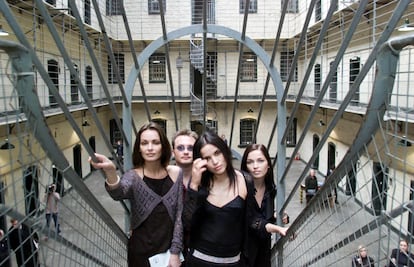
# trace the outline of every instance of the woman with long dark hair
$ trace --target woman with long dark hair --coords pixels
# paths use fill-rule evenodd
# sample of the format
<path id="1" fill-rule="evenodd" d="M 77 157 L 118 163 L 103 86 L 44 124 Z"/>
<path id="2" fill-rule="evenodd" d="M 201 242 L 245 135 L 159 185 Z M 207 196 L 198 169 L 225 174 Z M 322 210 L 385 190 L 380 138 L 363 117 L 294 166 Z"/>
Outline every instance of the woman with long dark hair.
<path id="1" fill-rule="evenodd" d="M 106 175 L 105 187 L 110 195 L 114 200 L 129 199 L 131 204 L 131 234 L 128 245 L 128 265 L 132 267 L 138 266 L 143 267 L 150 267 L 150 258 L 157 257 L 159 261 L 166 259 L 166 265 L 173 267 L 178 267 L 181 263 L 179 255 L 182 250 L 182 235 L 183 231 L 181 217 L 183 204 L 182 187 L 182 170 L 176 166 L 169 165 L 171 154 L 171 146 L 163 130 L 155 123 L 151 122 L 141 127 L 136 137 L 133 152 L 133 168 L 125 173 L 121 180 L 117 174 L 115 164 L 102 154 L 95 154 L 98 161 L 94 163 L 90 158 L 90 162 L 96 169 L 103 169 Z"/>
<path id="2" fill-rule="evenodd" d="M 244 247 L 247 230 L 246 224 L 248 220 L 246 210 L 249 196 L 253 193 L 248 193 L 249 187 L 242 173 L 233 167 L 231 150 L 222 138 L 215 133 L 208 131 L 199 136 L 193 148 L 193 154 L 194 158 L 191 181 L 186 196 L 183 214 L 183 222 L 190 230 L 189 249 L 186 260 L 186 266 L 207 267 L 231 266 L 236 267 L 246 266 L 244 258 Z"/>
<path id="3" fill-rule="evenodd" d="M 249 266 L 254 267 L 271 267 L 271 233 L 278 233 L 284 236 L 288 228 L 276 225 L 274 201 L 276 194 L 276 187 L 274 181 L 274 175 L 270 157 L 268 151 L 264 145 L 260 144 L 250 144 L 245 150 L 241 164 L 241 170 L 247 172 L 252 176 L 255 190 L 255 200 L 253 208 L 254 227 L 249 227 L 248 258 Z M 285 216 L 285 224 L 287 218 Z"/>

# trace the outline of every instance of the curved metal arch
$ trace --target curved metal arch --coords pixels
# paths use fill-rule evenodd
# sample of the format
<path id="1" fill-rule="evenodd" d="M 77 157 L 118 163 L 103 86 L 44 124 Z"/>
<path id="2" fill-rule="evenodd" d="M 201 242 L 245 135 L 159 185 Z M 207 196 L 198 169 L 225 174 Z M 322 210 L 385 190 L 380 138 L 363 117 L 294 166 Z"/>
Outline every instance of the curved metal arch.
<path id="1" fill-rule="evenodd" d="M 151 44 L 142 51 L 138 57 L 139 69 L 132 68 L 127 80 L 125 87 L 128 101 L 131 101 L 133 89 L 137 78 L 141 68 L 153 53 L 166 44 L 174 40 L 187 35 L 204 32 L 201 24 L 199 25 L 193 25 L 175 30 L 167 34 L 167 38 L 160 37 L 152 42 Z M 270 58 L 259 44 L 252 39 L 245 36 L 243 40 L 241 33 L 226 27 L 218 25 L 207 25 L 207 33 L 220 34 L 234 39 L 241 43 L 253 51 L 263 63 L 273 81 L 277 98 L 283 92 L 282 88 L 283 88 L 282 82 L 278 72 L 274 66 L 270 64 Z"/>
<path id="2" fill-rule="evenodd" d="M 279 73 L 272 63 L 270 64 L 271 59 L 260 45 L 252 39 L 246 36 L 242 37 L 241 33 L 226 27 L 218 25 L 207 25 L 206 32 L 223 35 L 238 41 L 255 53 L 267 70 L 273 82 L 278 102 L 278 115 L 282 122 L 278 131 L 278 136 L 282 136 L 286 126 L 286 113 L 284 103 L 280 103 L 283 96 L 283 85 Z M 134 87 L 140 71 L 142 67 L 153 53 L 163 46 L 174 40 L 187 35 L 204 32 L 203 25 L 193 25 L 185 27 L 169 32 L 166 37 L 160 37 L 152 42 L 151 44 L 142 51 L 138 57 L 138 68 L 132 68 L 128 76 L 125 86 L 125 90 L 128 103 L 132 102 L 131 101 Z M 132 138 L 131 134 L 132 127 L 130 124 L 132 114 L 131 109 L 123 105 L 123 113 L 124 129 L 127 134 L 128 142 L 130 145 Z M 131 168 L 132 164 L 131 149 L 126 149 L 126 160 L 124 163 L 126 168 Z M 281 157 L 277 158 L 283 158 L 283 162 L 279 162 L 279 164 L 284 164 L 285 153 L 285 149 L 279 145 L 282 141 L 278 139 L 278 152 Z"/>

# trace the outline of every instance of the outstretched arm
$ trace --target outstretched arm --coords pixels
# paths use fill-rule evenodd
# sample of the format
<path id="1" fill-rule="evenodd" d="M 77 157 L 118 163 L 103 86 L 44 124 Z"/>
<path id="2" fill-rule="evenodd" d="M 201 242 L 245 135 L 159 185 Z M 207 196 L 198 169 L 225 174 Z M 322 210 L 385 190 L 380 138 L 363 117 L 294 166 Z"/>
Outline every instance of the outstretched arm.
<path id="1" fill-rule="evenodd" d="M 105 156 L 101 154 L 95 153 L 95 158 L 96 156 L 97 162 L 93 161 L 91 157 L 88 160 L 91 165 L 95 168 L 98 169 L 102 169 L 105 173 L 106 177 L 106 181 L 109 185 L 116 184 L 119 182 L 119 178 L 116 172 L 116 167 L 112 161 L 110 160 Z"/>

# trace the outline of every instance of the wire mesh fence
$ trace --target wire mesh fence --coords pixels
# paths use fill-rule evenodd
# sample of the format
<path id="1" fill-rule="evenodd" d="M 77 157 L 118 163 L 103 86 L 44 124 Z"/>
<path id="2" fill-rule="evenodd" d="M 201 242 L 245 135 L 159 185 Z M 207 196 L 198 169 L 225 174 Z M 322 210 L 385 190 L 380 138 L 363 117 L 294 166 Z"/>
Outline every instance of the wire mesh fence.
<path id="1" fill-rule="evenodd" d="M 286 167 L 277 164 L 279 196 L 286 182 L 286 198 L 278 199 L 278 208 L 287 211 L 293 219 L 288 237 L 277 240 L 274 250 L 274 266 L 348 266 L 359 244 L 364 244 L 378 266 L 386 265 L 401 238 L 413 244 L 412 193 L 414 186 L 412 148 L 414 94 L 410 91 L 413 69 L 412 46 L 404 47 L 400 53 L 394 82 L 374 92 L 377 69 L 374 65 L 380 46 L 395 32 L 400 22 L 414 14 L 414 4 L 409 1 L 289 1 L 276 4 L 272 1 L 250 1 L 247 11 L 249 22 L 243 33 L 245 1 L 208 1 L 203 15 L 203 1 L 122 1 L 85 1 L 85 5 L 79 5 L 78 1 L 1 1 L 1 25 L 15 34 L 10 38 L 17 46 L 2 42 L 0 57 L 0 134 L 4 139 L 0 149 L 0 228 L 4 230 L 10 248 L 13 234 L 10 219 L 14 218 L 28 230 L 17 235 L 17 241 L 28 245 L 28 256 L 17 248 L 8 252 L 13 264 L 20 253 L 23 260 L 35 259 L 45 266 L 126 266 L 127 205 L 105 198 L 102 175 L 89 167 L 85 160 L 96 150 L 113 157 L 117 162 L 113 149 L 114 140 L 124 139 L 126 156 L 133 140 L 128 137 L 140 123 L 156 118 L 169 133 L 175 129 L 166 122 L 178 120 L 174 113 L 180 111 L 179 127 L 199 126 L 201 122 L 186 114 L 190 100 L 202 96 L 202 72 L 197 72 L 191 53 L 207 51 L 209 63 L 203 64 L 209 89 L 208 123 L 215 129 L 225 129 L 229 137 L 240 135 L 239 144 L 229 142 L 239 154 L 250 141 L 268 142 L 272 154 L 285 156 L 275 145 L 271 124 L 281 127 L 282 116 L 277 123 L 275 102 L 288 103 L 289 116 L 297 118 L 298 132 L 305 138 L 296 143 L 296 130 L 290 133 Z M 278 50 L 275 61 L 283 83 L 286 102 L 268 82 L 267 70 L 274 62 L 260 62 L 252 50 L 240 55 L 240 43 L 231 39 L 228 35 L 209 32 L 205 41 L 200 33 L 187 33 L 187 24 L 202 25 L 204 14 L 209 25 L 225 25 L 227 31 L 233 30 L 254 39 L 268 56 Z M 327 178 L 321 170 L 317 176 L 322 186 L 317 194 L 307 206 L 303 182 L 310 168 L 328 169 L 327 163 L 317 168 L 320 151 L 329 152 L 320 159 L 336 165 L 335 171 Z M 45 198 L 52 183 L 60 196 L 57 228 L 52 216 L 47 226 Z M 164 25 L 167 32 L 186 30 L 180 37 L 171 41 L 166 49 L 160 46 L 154 55 L 147 55 L 147 48 L 152 41 L 171 38 L 163 35 Z M 243 130 L 229 127 L 232 97 L 237 105 L 233 110 L 234 117 L 239 116 Z M 252 118 L 261 107 L 261 102 L 267 104 L 263 118 Z M 128 74 L 139 70 L 136 84 L 128 83 Z M 383 101 L 383 106 L 375 107 L 373 101 L 376 92 Z M 161 5 L 165 8 L 166 26 L 161 23 Z M 203 103 L 198 101 L 197 116 L 203 115 Z M 126 100 L 124 86 L 132 95 L 132 101 Z M 260 123 L 258 139 L 254 133 L 255 123 Z M 173 93 L 181 101 L 175 109 Z M 168 65 L 177 59 L 180 63 L 174 68 Z M 139 54 L 146 62 L 135 62 Z M 121 15 L 127 15 L 128 21 L 123 23 Z M 281 41 L 276 35 L 280 25 Z M 356 131 L 370 126 L 370 131 Z M 294 104 L 302 105 L 298 112 Z M 308 15 L 312 21 L 305 25 Z M 118 120 L 125 114 L 123 124 Z M 128 37 L 128 26 L 133 38 Z M 300 34 L 303 25 L 308 27 Z M 387 61 L 380 66 L 390 66 Z"/>

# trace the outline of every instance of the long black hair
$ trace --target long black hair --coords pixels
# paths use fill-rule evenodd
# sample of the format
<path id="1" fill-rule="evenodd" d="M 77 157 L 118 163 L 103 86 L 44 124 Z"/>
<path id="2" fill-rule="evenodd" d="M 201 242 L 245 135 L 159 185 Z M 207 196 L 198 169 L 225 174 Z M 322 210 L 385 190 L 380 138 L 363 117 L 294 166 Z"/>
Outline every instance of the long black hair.
<path id="1" fill-rule="evenodd" d="M 266 147 L 262 144 L 249 144 L 251 145 L 247 146 L 243 155 L 241 163 L 241 170 L 247 172 L 249 172 L 247 166 L 247 158 L 250 152 L 257 150 L 261 151 L 265 158 L 267 162 L 269 167 L 265 176 L 265 180 L 266 190 L 267 190 L 271 193 L 272 197 L 274 197 L 276 193 L 275 189 L 276 187 L 274 181 L 274 172 L 273 172 L 271 159 L 268 151 Z"/>
<path id="2" fill-rule="evenodd" d="M 236 176 L 235 170 L 232 164 L 232 155 L 231 150 L 222 138 L 218 136 L 215 132 L 211 131 L 207 131 L 202 134 L 199 137 L 196 141 L 193 148 L 193 159 L 202 158 L 201 154 L 201 150 L 205 145 L 210 144 L 218 148 L 222 153 L 227 164 L 226 167 L 226 172 L 230 180 L 230 185 L 235 186 Z M 208 169 L 202 175 L 201 186 L 209 189 L 212 181 L 213 175 Z"/>

